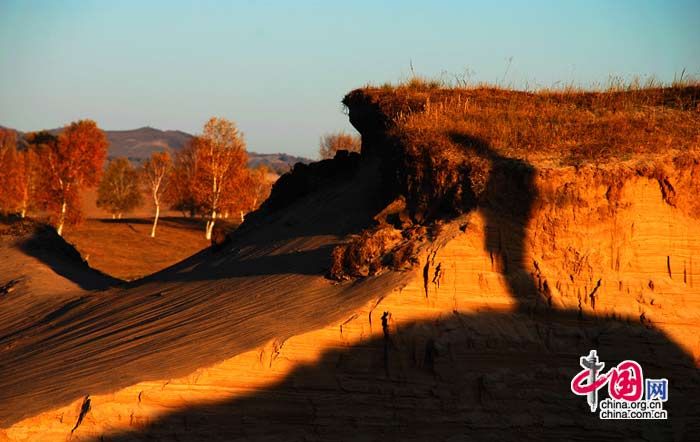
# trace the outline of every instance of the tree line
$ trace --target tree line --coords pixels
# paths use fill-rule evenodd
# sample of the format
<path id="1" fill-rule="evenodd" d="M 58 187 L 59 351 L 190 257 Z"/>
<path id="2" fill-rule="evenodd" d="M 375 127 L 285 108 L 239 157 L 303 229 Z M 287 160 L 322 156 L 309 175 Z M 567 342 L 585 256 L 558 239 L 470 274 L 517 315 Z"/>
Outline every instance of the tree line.
<path id="1" fill-rule="evenodd" d="M 30 213 L 46 214 L 60 236 L 66 225 L 75 224 L 81 220 L 80 194 L 85 188 L 98 186 L 97 205 L 118 217 L 133 210 L 143 203 L 144 192 L 153 202 L 155 209 L 151 237 L 155 236 L 160 213 L 163 206 L 206 219 L 205 238 L 210 239 L 217 219 L 235 216 L 243 221 L 245 214 L 257 208 L 268 196 L 270 188 L 264 168 L 248 169 L 245 142 L 235 123 L 221 118 L 212 118 L 205 124 L 202 134 L 195 136 L 188 145 L 171 157 L 168 152 L 155 152 L 141 167 L 135 167 L 125 158 L 115 158 L 105 166 L 108 143 L 104 133 L 93 120 L 84 120 L 71 123 L 57 135 L 44 131 L 27 134 L 19 149 L 16 132 L 0 128 L 0 162 L 4 170 L 0 178 L 0 212 L 25 216 Z"/>

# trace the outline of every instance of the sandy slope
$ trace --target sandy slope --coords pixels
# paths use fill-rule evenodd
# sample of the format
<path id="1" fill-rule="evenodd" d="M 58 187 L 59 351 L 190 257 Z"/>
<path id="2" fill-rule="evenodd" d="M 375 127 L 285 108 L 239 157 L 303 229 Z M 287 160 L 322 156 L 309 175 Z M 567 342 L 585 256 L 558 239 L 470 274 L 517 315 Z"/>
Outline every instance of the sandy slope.
<path id="1" fill-rule="evenodd" d="M 352 283 L 333 284 L 322 276 L 328 265 L 330 248 L 347 234 L 366 225 L 374 209 L 372 195 L 377 184 L 374 168 L 368 168 L 358 181 L 327 189 L 321 196 L 328 204 L 304 201 L 222 250 L 203 252 L 174 267 L 123 288 L 84 292 L 65 282 L 58 291 L 45 272 L 37 272 L 38 264 L 25 269 L 29 282 L 13 291 L 10 304 L 3 298 L 3 320 L 0 366 L 0 425 L 5 427 L 20 419 L 69 402 L 85 394 L 103 393 L 145 380 L 182 375 L 260 345 L 274 337 L 284 338 L 320 327 L 365 302 L 383 288 L 396 286 L 404 275 L 390 274 L 364 281 L 361 288 Z M 16 277 L 15 268 L 2 267 L 0 281 Z M 21 265 L 16 252 L 7 260 Z M 51 299 L 39 304 L 33 302 L 34 298 Z"/>
<path id="2" fill-rule="evenodd" d="M 141 302 L 108 309 L 132 324 L 135 334 L 120 330 L 113 357 L 127 368 L 144 369 L 130 379 L 105 381 L 96 371 L 111 377 L 124 373 L 105 356 L 91 357 L 83 381 L 59 377 L 70 386 L 90 385 L 91 410 L 73 433 L 84 399 L 79 394 L 66 406 L 46 406 L 44 411 L 8 427 L 6 437 L 12 441 L 49 440 L 131 441 L 136 440 L 539 440 L 692 440 L 700 422 L 697 330 L 698 314 L 697 268 L 683 264 L 700 251 L 699 222 L 665 203 L 657 182 L 643 178 L 630 179 L 621 190 L 619 209 L 609 213 L 606 191 L 589 178 L 560 171 L 544 171 L 538 186 L 543 199 L 526 227 L 523 243 L 509 237 L 519 230 L 507 219 L 494 223 L 494 215 L 484 208 L 446 224 L 437 239 L 419 255 L 421 264 L 406 274 L 389 273 L 346 286 L 333 286 L 313 275 L 312 260 L 288 260 L 290 250 L 313 250 L 329 238 L 303 234 L 318 223 L 299 229 L 300 238 L 286 240 L 269 232 L 247 233 L 260 247 L 240 243 L 232 261 L 223 253 L 200 255 L 135 286 L 161 283 L 168 287 L 157 303 L 135 288 L 125 290 Z M 571 395 L 568 382 L 579 371 L 578 358 L 594 347 L 609 367 L 629 357 L 641 363 L 647 377 L 666 377 L 671 381 L 667 421 L 602 421 L 589 411 L 584 399 Z M 237 266 L 215 285 L 182 284 L 181 279 L 199 272 L 211 275 L 225 263 Z M 587 203 L 562 209 L 547 193 L 565 186 Z M 106 329 L 84 334 L 100 340 L 96 345 L 71 338 L 82 349 L 101 351 Z M 146 326 L 126 311 L 144 316 L 182 308 Z M 24 381 L 20 405 L 44 397 Z M 140 335 L 147 330 L 161 336 L 158 349 Z M 183 332 L 191 334 L 174 345 L 162 340 Z M 262 269 L 274 269 L 278 258 L 280 275 L 260 275 Z M 101 327 L 102 319 L 92 313 L 90 321 Z M 82 368 L 82 361 L 70 361 L 73 370 Z M 197 304 L 190 293 L 208 300 Z M 215 328 L 205 331 L 192 322 Z M 275 220 L 288 226 L 290 218 Z M 537 293 L 527 291 L 534 282 Z M 181 307 L 180 298 L 192 303 Z"/>

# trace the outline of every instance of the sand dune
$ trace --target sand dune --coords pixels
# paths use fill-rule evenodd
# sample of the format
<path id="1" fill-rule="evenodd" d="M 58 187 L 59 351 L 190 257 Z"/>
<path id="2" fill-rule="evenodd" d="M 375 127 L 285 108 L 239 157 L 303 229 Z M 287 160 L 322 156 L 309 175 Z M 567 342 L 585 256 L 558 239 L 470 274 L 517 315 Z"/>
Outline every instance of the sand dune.
<path id="1" fill-rule="evenodd" d="M 371 170 L 365 170 L 362 187 L 327 189 L 325 197 L 332 205 L 302 204 L 279 219 L 265 225 L 218 251 L 207 250 L 169 269 L 128 285 L 105 291 L 83 291 L 67 282 L 59 298 L 53 284 L 45 281 L 46 276 L 36 272 L 39 264 L 26 267 L 9 305 L 3 300 L 3 318 L 22 318 L 13 322 L 3 321 L 1 345 L 3 354 L 0 370 L 0 412 L 3 427 L 31 415 L 71 401 L 83 395 L 104 393 L 141 381 L 186 374 L 199 367 L 209 365 L 260 345 L 273 338 L 284 338 L 320 327 L 367 301 L 378 290 L 396 285 L 404 276 L 388 274 L 357 284 L 333 284 L 322 276 L 329 266 L 330 248 L 346 235 L 368 224 L 372 199 L 368 198 L 377 182 Z M 17 277 L 16 268 L 3 268 L 0 280 Z M 42 297 L 46 300 L 38 307 L 29 297 Z M 84 280 L 81 275 L 71 275 L 78 286 Z M 11 262 L 20 254 L 13 250 Z"/>

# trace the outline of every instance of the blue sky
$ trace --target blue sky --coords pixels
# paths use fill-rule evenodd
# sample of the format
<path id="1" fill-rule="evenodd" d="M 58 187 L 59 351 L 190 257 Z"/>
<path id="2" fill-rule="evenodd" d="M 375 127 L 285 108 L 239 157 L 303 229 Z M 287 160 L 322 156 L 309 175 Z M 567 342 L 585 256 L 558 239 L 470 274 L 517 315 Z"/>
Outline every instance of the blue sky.
<path id="1" fill-rule="evenodd" d="M 25 130 L 56 127 L 81 118 L 93 118 L 104 129 L 126 129 L 144 126 L 198 132 L 206 119 L 214 115 L 235 120 L 246 135 L 249 150 L 315 156 L 321 133 L 338 130 L 352 131 L 339 101 L 348 90 L 370 83 L 394 82 L 409 77 L 411 62 L 416 73 L 428 76 L 459 75 L 468 70 L 473 81 L 501 81 L 519 87 L 551 86 L 558 82 L 584 84 L 606 81 L 611 74 L 624 77 L 653 75 L 668 82 L 685 68 L 690 74 L 700 75 L 700 1 L 504 1 L 498 2 L 436 1 L 356 2 L 308 1 L 271 2 L 243 1 L 66 1 L 0 0 L 0 124 Z"/>

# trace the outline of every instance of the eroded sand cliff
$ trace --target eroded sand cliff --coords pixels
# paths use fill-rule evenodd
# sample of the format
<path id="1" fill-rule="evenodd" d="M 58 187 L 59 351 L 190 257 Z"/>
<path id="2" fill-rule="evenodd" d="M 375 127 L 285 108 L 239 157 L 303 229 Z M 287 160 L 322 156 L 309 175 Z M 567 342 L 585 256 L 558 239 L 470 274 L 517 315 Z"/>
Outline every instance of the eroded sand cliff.
<path id="1" fill-rule="evenodd" d="M 700 209 L 695 196 L 700 188 L 700 163 L 694 151 L 669 151 L 625 160 L 569 165 L 546 160 L 530 161 L 488 157 L 492 165 L 481 195 L 459 196 L 466 209 L 441 216 L 427 204 L 403 194 L 408 204 L 387 215 L 386 178 L 377 148 L 389 140 L 386 127 L 357 123 L 368 109 L 350 107 L 351 118 L 363 133 L 363 159 L 343 159 L 339 170 L 301 168 L 281 183 L 294 198 L 249 223 L 231 242 L 129 287 L 84 294 L 90 298 L 57 319 L 39 325 L 30 313 L 22 324 L 27 330 L 9 337 L 3 326 L 0 401 L 1 437 L 10 440 L 390 440 L 606 440 L 691 440 L 700 429 L 700 333 Z M 570 389 L 571 378 L 579 371 L 578 358 L 594 348 L 609 367 L 627 358 L 639 361 L 647 377 L 669 378 L 668 421 L 600 421 Z M 396 269 L 391 259 L 380 259 L 369 276 L 335 282 L 324 277 L 332 266 L 331 251 L 377 223 L 401 232 L 414 245 L 412 257 Z"/>

